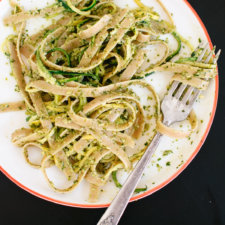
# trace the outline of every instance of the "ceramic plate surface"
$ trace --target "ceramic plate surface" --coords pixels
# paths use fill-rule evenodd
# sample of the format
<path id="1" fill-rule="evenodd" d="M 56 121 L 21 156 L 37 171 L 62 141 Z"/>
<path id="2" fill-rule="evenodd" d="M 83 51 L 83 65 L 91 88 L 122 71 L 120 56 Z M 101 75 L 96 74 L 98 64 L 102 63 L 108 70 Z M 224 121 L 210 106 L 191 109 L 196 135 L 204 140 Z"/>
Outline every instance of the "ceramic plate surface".
<path id="1" fill-rule="evenodd" d="M 99 201 L 94 204 L 88 202 L 89 184 L 84 180 L 73 192 L 64 194 L 56 193 L 49 187 L 40 170 L 35 169 L 29 166 L 25 161 L 23 157 L 22 149 L 15 147 L 11 142 L 11 135 L 14 130 L 23 127 L 27 127 L 25 120 L 26 117 L 24 112 L 13 112 L 9 113 L 0 114 L 0 169 L 6 176 L 19 186 L 29 192 L 41 198 L 63 205 L 78 207 L 95 208 L 106 207 L 112 200 L 118 191 L 119 191 L 111 181 L 104 186 Z M 194 109 L 200 122 L 197 132 L 193 133 L 189 139 L 176 140 L 166 137 L 163 138 L 151 162 L 145 171 L 141 181 L 137 187 L 148 186 L 148 190 L 144 193 L 133 196 L 132 201 L 142 198 L 151 194 L 160 189 L 170 182 L 183 171 L 199 151 L 209 131 L 216 109 L 218 93 L 218 76 L 210 85 L 207 91 L 202 92 L 201 98 L 197 100 Z M 166 7 L 173 16 L 177 29 L 178 33 L 188 40 L 195 48 L 198 44 L 199 39 L 208 41 L 211 44 L 208 34 L 203 24 L 197 14 L 185 0 L 162 0 Z M 6 56 L 0 51 L 0 103 L 12 101 L 21 100 L 20 94 L 14 91 L 16 83 L 10 74 L 11 70 Z M 169 73 L 156 73 L 148 78 L 147 81 L 154 86 L 161 99 L 164 95 L 172 75 Z M 10 8 L 7 0 L 0 0 L 0 43 L 1 45 L 6 37 L 13 32 L 11 28 L 3 26 L 2 19 L 10 13 Z M 54 1 L 48 0 L 39 1 L 35 0 L 20 0 L 19 2 L 26 10 L 45 7 L 47 3 L 51 3 Z M 32 19 L 28 21 L 28 29 L 30 34 L 36 32 L 40 26 L 46 26 L 51 23 L 51 20 L 47 21 L 39 18 L 40 19 Z M 154 0 L 143 0 L 143 3 L 150 6 L 154 6 L 157 11 L 161 14 L 163 18 L 166 18 L 159 6 Z M 116 0 L 115 2 L 122 7 L 135 7 L 133 0 Z M 118 177 L 122 184 L 128 175 L 122 171 L 118 173 Z M 164 150 L 172 150 L 170 154 L 163 156 Z M 187 126 L 188 123 L 184 122 L 183 127 Z M 173 126 L 179 128 L 180 124 Z M 59 176 L 53 172 L 53 176 Z M 184 54 L 187 50 L 183 49 Z"/>

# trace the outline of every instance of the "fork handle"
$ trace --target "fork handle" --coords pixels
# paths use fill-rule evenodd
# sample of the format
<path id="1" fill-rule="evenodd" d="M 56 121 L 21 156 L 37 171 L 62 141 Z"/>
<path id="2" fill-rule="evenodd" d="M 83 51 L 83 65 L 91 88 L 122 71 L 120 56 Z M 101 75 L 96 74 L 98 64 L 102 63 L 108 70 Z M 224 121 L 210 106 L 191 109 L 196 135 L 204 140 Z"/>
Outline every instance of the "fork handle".
<path id="1" fill-rule="evenodd" d="M 103 215 L 97 225 L 117 225 L 135 189 L 137 185 L 140 180 L 144 170 L 151 158 L 159 144 L 159 142 L 163 134 L 157 133 L 153 139 L 151 143 L 142 157 L 139 161 L 132 173 L 131 173 L 123 186 L 117 195 Z"/>

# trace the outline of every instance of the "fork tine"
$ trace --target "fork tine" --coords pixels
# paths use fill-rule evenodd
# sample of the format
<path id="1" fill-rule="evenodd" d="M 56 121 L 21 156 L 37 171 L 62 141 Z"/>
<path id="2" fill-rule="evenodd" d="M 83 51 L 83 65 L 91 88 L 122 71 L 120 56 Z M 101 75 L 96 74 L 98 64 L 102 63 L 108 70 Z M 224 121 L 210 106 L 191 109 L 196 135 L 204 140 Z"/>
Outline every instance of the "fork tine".
<path id="1" fill-rule="evenodd" d="M 187 86 L 186 84 L 182 84 L 177 91 L 175 95 L 176 98 L 179 99 L 180 99 L 180 98 L 182 95 Z"/>
<path id="2" fill-rule="evenodd" d="M 221 53 L 221 48 L 217 53 L 213 61 L 213 64 L 216 64 L 218 60 Z"/>
<path id="3" fill-rule="evenodd" d="M 203 42 L 200 42 L 198 46 L 195 48 L 194 52 L 198 52 L 198 50 L 199 50 L 204 46 L 206 42 L 205 41 L 201 41 Z"/>
<path id="4" fill-rule="evenodd" d="M 183 103 L 186 104 L 192 94 L 192 92 L 196 89 L 194 87 L 190 86 L 189 86 L 187 91 L 184 96 L 182 100 Z"/>
<path id="5" fill-rule="evenodd" d="M 209 63 L 210 60 L 215 52 L 215 48 L 212 50 L 211 50 L 208 56 L 204 62 L 205 63 Z"/>
<path id="6" fill-rule="evenodd" d="M 205 54 L 209 47 L 208 43 L 207 42 L 204 46 L 202 53 L 200 54 L 197 60 L 198 62 L 202 61 L 203 58 Z"/>
<path id="7" fill-rule="evenodd" d="M 199 89 L 195 89 L 195 93 L 190 97 L 189 102 L 189 106 L 192 106 L 195 102 L 199 95 L 201 91 Z"/>
<path id="8" fill-rule="evenodd" d="M 170 88 L 168 92 L 168 95 L 172 95 L 176 89 L 178 87 L 179 83 L 178 81 L 174 81 Z"/>

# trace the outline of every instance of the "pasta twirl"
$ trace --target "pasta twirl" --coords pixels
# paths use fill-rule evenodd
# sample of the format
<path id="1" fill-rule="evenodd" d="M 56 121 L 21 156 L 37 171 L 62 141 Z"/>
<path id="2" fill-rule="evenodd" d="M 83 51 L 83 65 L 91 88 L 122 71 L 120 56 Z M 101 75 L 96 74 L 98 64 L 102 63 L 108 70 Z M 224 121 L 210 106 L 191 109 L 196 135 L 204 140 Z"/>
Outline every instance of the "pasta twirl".
<path id="1" fill-rule="evenodd" d="M 78 1 L 58 0 L 54 4 L 43 9 L 25 11 L 17 5 L 11 6 L 18 8 L 12 14 L 4 19 L 4 24 L 14 26 L 16 34 L 7 38 L 5 52 L 11 63 L 12 71 L 24 101 L 0 104 L 0 112 L 6 112 L 26 109 L 27 119 L 30 129 L 21 128 L 12 134 L 12 141 L 15 145 L 23 148 L 26 161 L 32 166 L 41 169 L 50 187 L 59 192 L 67 192 L 73 190 L 84 178 L 91 184 L 90 193 L 90 202 L 97 201 L 101 186 L 105 185 L 112 173 L 120 169 L 124 169 L 129 172 L 135 162 L 140 159 L 157 131 L 169 136 L 179 138 L 186 138 L 197 126 L 197 118 L 193 111 L 190 115 L 191 131 L 184 132 L 171 129 L 162 124 L 161 119 L 159 98 L 153 87 L 145 81 L 145 77 L 155 72 L 171 71 L 175 74 L 172 79 L 181 81 L 200 89 L 206 89 L 210 79 L 216 75 L 216 67 L 212 61 L 208 64 L 198 63 L 192 58 L 174 60 L 175 56 L 179 55 L 183 39 L 176 33 L 171 15 L 159 0 L 159 4 L 166 12 L 169 22 L 161 19 L 158 13 L 142 4 L 139 0 L 135 0 L 139 7 L 132 9 L 121 9 L 111 0 Z M 59 19 L 47 27 L 30 36 L 26 34 L 26 21 L 31 18 L 46 17 L 53 17 L 59 15 Z M 47 172 L 52 165 L 57 166 L 71 183 L 68 187 L 62 188 L 53 183 Z M 161 58 L 153 63 L 149 60 L 147 46 L 161 45 L 165 50 Z M 158 37 L 163 34 L 171 34 L 178 43 L 178 47 L 174 52 L 170 49 L 167 43 Z M 32 162 L 29 157 L 29 152 L 31 147 L 36 147 L 42 152 L 42 159 L 40 164 Z M 135 88 L 145 89 L 148 94 L 147 102 L 144 106 Z M 129 150 L 133 150 L 133 154 L 129 154 Z"/>

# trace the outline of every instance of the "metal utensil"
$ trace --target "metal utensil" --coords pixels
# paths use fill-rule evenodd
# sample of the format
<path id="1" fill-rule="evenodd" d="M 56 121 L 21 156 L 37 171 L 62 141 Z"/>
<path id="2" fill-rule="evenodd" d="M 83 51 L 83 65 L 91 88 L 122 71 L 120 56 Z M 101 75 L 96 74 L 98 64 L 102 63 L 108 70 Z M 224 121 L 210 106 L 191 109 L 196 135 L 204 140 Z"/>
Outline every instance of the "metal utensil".
<path id="1" fill-rule="evenodd" d="M 129 176 L 122 188 L 106 211 L 100 220 L 97 225 L 117 225 L 137 185 L 140 180 L 142 175 L 145 168 L 149 163 L 151 158 L 159 144 L 160 140 L 163 135 L 159 133 L 157 133 L 151 143 L 131 174 Z M 182 121 L 186 119 L 190 113 L 193 107 L 195 101 L 200 94 L 200 90 L 197 89 L 190 86 L 174 80 L 167 94 L 164 98 L 161 105 L 161 109 L 164 116 L 163 122 L 167 127 L 176 122 Z M 208 43 L 203 48 L 201 53 L 198 57 L 197 61 L 207 63 L 211 60 L 214 54 L 215 48 L 208 52 L 209 48 Z M 221 50 L 219 50 L 213 60 L 213 63 L 216 64 L 220 54 Z M 200 45 L 197 49 L 201 48 Z M 205 59 L 203 62 L 203 58 Z"/>

